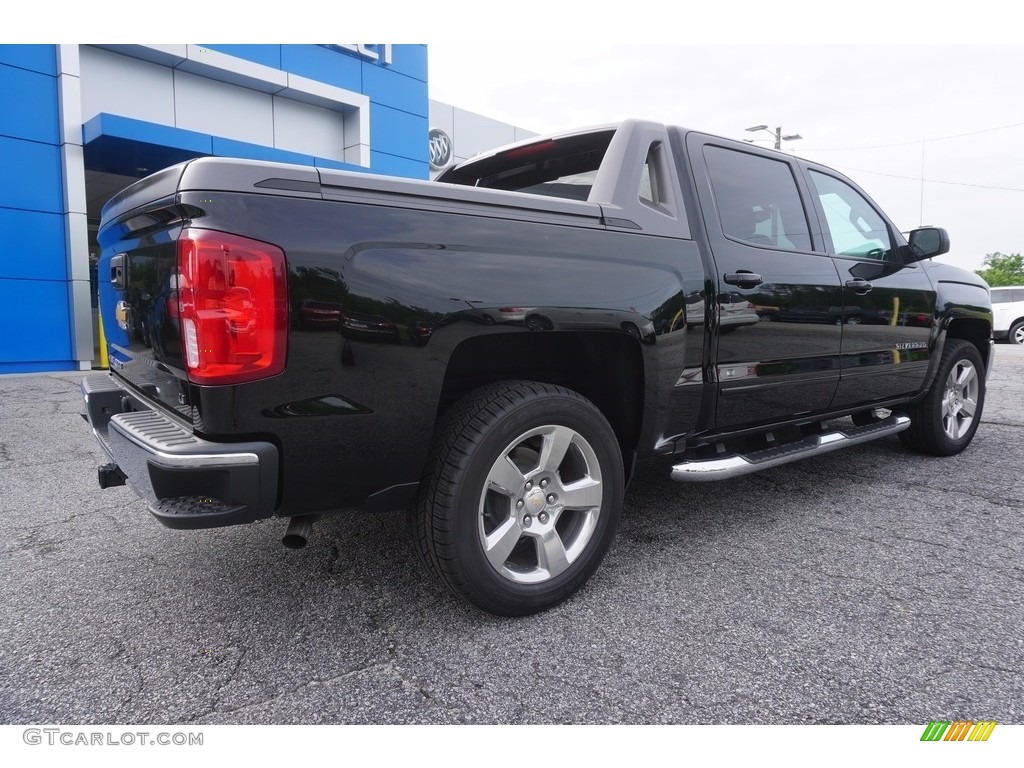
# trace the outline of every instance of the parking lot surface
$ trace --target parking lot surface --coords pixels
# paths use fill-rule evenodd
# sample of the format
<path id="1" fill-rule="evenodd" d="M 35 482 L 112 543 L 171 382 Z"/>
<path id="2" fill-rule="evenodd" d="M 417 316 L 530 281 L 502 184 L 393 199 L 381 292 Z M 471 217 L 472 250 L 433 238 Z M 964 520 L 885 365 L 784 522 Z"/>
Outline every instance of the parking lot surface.
<path id="1" fill-rule="evenodd" d="M 545 615 L 513 620 L 487 616 L 449 596 L 420 570 L 400 514 L 345 513 L 318 523 L 305 551 L 282 548 L 283 520 L 192 533 L 165 529 L 125 487 L 101 491 L 94 477 L 102 455 L 80 415 L 79 374 L 0 377 L 0 589 L 0 723 L 772 723 L 924 723 L 937 718 L 1024 723 L 1024 347 L 998 345 L 982 426 L 969 450 L 945 460 L 910 454 L 894 437 L 720 484 L 677 485 L 659 464 L 642 467 L 628 492 L 620 531 L 601 569 L 581 593 Z"/>

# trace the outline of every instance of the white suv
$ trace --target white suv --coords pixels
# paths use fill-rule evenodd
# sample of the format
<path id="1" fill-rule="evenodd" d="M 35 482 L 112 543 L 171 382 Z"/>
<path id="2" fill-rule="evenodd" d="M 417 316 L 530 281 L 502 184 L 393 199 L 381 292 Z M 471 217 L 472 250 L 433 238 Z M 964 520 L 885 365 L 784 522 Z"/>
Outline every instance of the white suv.
<path id="1" fill-rule="evenodd" d="M 1012 343 L 1019 344 L 1024 344 L 1024 286 L 1009 286 L 990 289 L 994 318 L 994 336 L 998 339 L 1006 339 Z"/>

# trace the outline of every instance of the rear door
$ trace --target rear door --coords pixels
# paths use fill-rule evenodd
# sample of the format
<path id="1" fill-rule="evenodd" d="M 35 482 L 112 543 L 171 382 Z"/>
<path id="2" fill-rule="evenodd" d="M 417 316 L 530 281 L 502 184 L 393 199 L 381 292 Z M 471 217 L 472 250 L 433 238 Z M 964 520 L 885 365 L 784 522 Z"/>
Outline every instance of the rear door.
<path id="1" fill-rule="evenodd" d="M 692 133 L 687 140 L 693 175 L 714 261 L 716 294 L 712 340 L 717 346 L 716 376 L 718 391 L 716 422 L 718 430 L 738 429 L 828 409 L 838 385 L 842 327 L 835 322 L 836 313 L 841 313 L 843 296 L 840 278 L 817 229 L 817 216 L 809 215 L 808 190 L 795 160 L 784 155 Z"/>
<path id="2" fill-rule="evenodd" d="M 930 344 L 936 313 L 936 292 L 920 263 L 903 264 L 902 257 L 903 238 L 872 201 L 850 181 L 828 169 L 809 165 L 807 176 L 827 247 L 834 259 L 843 287 L 841 380 L 836 394 L 835 406 L 841 407 L 898 397 L 923 390 L 929 366 Z"/>

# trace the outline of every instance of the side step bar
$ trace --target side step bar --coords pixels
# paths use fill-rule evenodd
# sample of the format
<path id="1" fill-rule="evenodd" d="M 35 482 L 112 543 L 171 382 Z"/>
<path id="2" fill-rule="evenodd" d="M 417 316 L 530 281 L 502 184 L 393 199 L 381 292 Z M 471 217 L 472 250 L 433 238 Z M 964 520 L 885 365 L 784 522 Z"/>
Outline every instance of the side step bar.
<path id="1" fill-rule="evenodd" d="M 702 482 L 728 479 L 829 452 L 901 432 L 910 426 L 910 418 L 901 414 L 892 414 L 886 419 L 864 426 L 814 435 L 792 443 L 771 447 L 743 455 L 735 454 L 715 459 L 687 461 L 674 465 L 670 474 L 673 480 L 687 482 Z"/>

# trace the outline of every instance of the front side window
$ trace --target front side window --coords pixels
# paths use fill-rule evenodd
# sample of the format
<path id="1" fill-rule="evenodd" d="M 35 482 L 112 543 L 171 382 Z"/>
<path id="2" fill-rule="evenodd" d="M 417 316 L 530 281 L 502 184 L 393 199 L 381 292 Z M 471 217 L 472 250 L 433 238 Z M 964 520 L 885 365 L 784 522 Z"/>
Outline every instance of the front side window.
<path id="1" fill-rule="evenodd" d="M 826 219 L 826 225 L 832 240 L 836 255 L 875 260 L 894 260 L 892 240 L 886 223 L 869 202 L 851 186 L 836 178 L 811 170 L 810 175 Z"/>
<path id="2" fill-rule="evenodd" d="M 805 251 L 811 251 L 811 240 L 805 212 L 789 163 L 761 156 L 714 146 L 706 146 L 704 153 L 723 231 L 727 237 L 755 245 Z"/>

